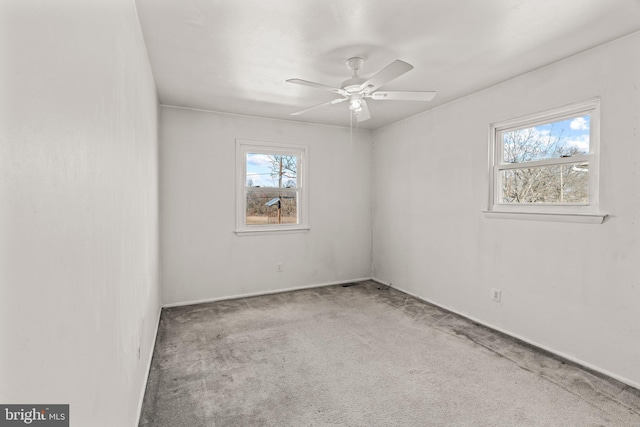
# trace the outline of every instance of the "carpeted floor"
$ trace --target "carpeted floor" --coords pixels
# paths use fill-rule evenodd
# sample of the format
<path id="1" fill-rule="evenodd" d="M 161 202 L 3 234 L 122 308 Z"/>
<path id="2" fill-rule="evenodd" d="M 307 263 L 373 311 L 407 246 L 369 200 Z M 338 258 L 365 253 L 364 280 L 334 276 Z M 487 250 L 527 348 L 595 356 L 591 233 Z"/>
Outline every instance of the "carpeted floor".
<path id="1" fill-rule="evenodd" d="M 397 291 L 370 281 L 351 287 L 332 286 L 271 295 L 172 308 L 163 310 L 140 422 L 140 427 L 272 426 L 640 426 L 640 391 L 611 379 L 590 372 Z"/>

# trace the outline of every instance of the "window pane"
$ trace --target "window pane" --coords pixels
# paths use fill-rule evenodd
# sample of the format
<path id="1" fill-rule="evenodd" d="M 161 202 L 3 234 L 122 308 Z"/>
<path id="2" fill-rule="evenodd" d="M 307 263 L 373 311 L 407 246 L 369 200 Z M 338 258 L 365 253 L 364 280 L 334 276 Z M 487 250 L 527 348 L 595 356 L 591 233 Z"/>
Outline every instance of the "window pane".
<path id="1" fill-rule="evenodd" d="M 289 155 L 280 155 L 266 154 L 248 153 L 246 157 L 246 186 L 251 187 L 297 188 L 297 173 L 298 157 Z"/>
<path id="2" fill-rule="evenodd" d="M 590 114 L 545 124 L 537 125 L 533 127 L 519 129 L 502 133 L 503 149 L 503 163 L 517 163 L 547 159 L 589 154 L 590 146 Z"/>
<path id="3" fill-rule="evenodd" d="M 504 170 L 500 171 L 502 183 L 502 195 L 500 203 L 575 203 L 584 204 L 588 203 L 588 162 L 529 168 Z"/>
<path id="4" fill-rule="evenodd" d="M 246 225 L 273 224 L 298 224 L 297 201 L 297 191 L 291 191 L 275 190 L 273 191 L 247 191 L 246 210 Z"/>

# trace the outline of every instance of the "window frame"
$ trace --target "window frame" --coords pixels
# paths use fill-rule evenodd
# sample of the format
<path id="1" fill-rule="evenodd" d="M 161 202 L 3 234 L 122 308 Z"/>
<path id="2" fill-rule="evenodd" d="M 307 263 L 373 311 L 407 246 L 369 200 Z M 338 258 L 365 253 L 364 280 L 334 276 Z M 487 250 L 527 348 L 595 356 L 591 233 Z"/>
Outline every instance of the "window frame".
<path id="1" fill-rule="evenodd" d="M 308 169 L 308 147 L 304 145 L 271 142 L 254 140 L 236 139 L 236 234 L 251 234 L 292 232 L 309 231 L 308 218 L 308 187 L 307 183 Z M 265 187 L 248 189 L 247 185 L 247 175 L 246 160 L 249 153 L 254 154 L 263 154 L 296 156 L 298 159 L 296 175 L 296 188 Z M 296 224 L 246 224 L 246 205 L 247 195 L 249 191 L 261 192 L 284 191 L 297 194 L 297 214 L 298 220 Z"/>
<path id="2" fill-rule="evenodd" d="M 599 164 L 600 142 L 600 98 L 593 98 L 588 100 L 547 110 L 533 114 L 490 124 L 489 137 L 489 197 L 487 214 L 501 214 L 493 217 L 572 221 L 571 215 L 577 222 L 602 222 L 604 216 L 599 211 Z M 569 203 L 548 203 L 544 204 L 522 203 L 504 203 L 497 199 L 501 197 L 502 187 L 501 172 L 505 170 L 521 169 L 578 163 L 582 161 L 589 162 L 588 200 L 587 204 Z M 547 124 L 579 116 L 590 114 L 590 150 L 589 154 L 564 158 L 551 158 L 519 163 L 505 163 L 503 151 L 504 139 L 502 133 L 524 128 Z"/>

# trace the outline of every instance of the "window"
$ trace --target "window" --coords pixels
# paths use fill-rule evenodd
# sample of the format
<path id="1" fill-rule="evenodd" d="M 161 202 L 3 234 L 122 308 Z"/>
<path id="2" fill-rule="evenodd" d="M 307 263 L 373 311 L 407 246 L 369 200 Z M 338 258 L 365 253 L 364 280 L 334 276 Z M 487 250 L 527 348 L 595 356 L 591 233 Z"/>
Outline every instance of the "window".
<path id="1" fill-rule="evenodd" d="M 236 140 L 237 168 L 237 232 L 254 232 L 300 230 L 308 230 L 306 203 L 307 199 L 306 190 L 307 148 L 302 146 L 243 140 Z"/>
<path id="2" fill-rule="evenodd" d="M 598 154 L 599 132 L 599 100 L 596 99 L 521 118 L 493 124 L 491 128 L 490 203 L 489 212 L 520 213 L 563 215 L 594 215 L 603 218 L 598 212 Z"/>

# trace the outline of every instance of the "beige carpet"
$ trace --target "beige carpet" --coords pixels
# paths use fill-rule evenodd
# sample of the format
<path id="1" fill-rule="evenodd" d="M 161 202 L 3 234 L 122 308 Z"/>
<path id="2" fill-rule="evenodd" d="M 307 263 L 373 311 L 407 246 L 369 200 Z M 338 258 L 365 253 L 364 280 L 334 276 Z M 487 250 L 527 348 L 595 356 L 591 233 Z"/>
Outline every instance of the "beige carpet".
<path id="1" fill-rule="evenodd" d="M 156 348 L 146 392 L 140 426 L 169 427 L 225 426 L 640 426 L 640 392 L 621 383 L 586 371 L 392 289 L 388 290 L 372 281 L 351 287 L 334 286 L 279 294 L 167 309 L 163 310 Z"/>

